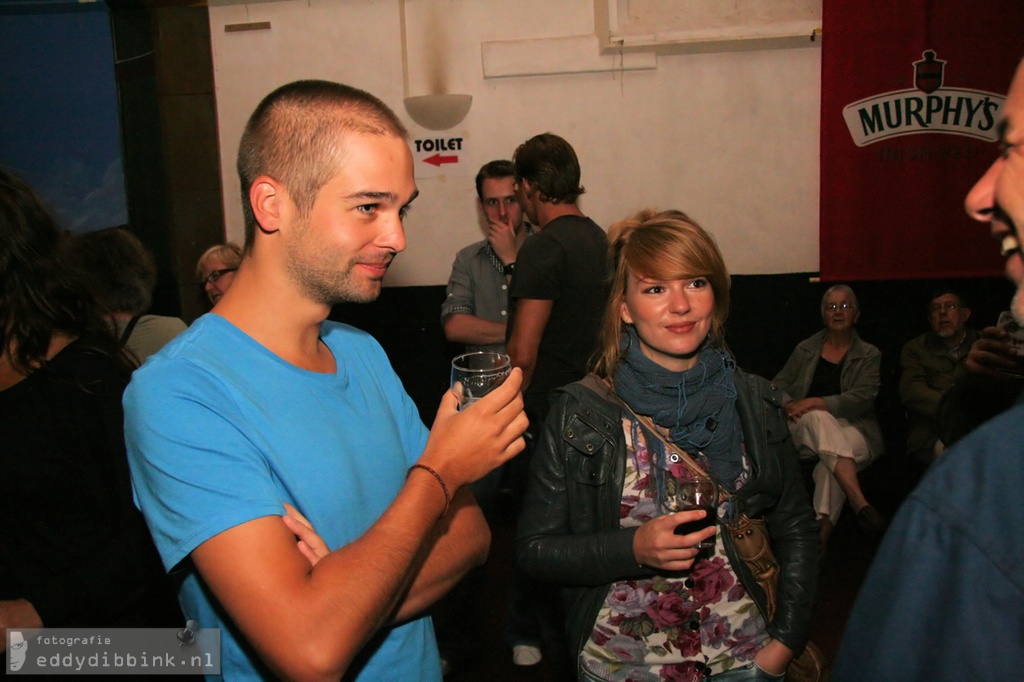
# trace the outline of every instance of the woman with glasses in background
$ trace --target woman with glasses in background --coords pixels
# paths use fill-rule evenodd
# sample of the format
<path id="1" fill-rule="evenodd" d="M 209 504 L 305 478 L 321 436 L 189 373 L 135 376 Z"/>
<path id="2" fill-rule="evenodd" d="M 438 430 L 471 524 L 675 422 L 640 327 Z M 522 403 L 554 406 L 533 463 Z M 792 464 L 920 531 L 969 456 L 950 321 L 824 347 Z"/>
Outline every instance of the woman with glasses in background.
<path id="1" fill-rule="evenodd" d="M 878 348 L 861 340 L 855 329 L 859 314 L 858 300 L 848 285 L 834 285 L 822 297 L 821 312 L 825 328 L 797 345 L 786 364 L 772 381 L 786 393 L 784 409 L 789 420 L 789 427 L 801 456 L 820 460 L 813 471 L 814 486 L 813 503 L 820 527 L 823 548 L 840 516 L 845 502 L 849 502 L 862 528 L 871 535 L 880 536 L 886 528 L 887 521 L 867 500 L 859 484 L 858 472 L 883 453 L 883 439 L 873 405 L 879 390 L 881 354 Z"/>
<path id="2" fill-rule="evenodd" d="M 222 244 L 215 245 L 206 250 L 200 257 L 197 264 L 196 273 L 201 286 L 209 299 L 211 306 L 215 305 L 228 289 L 233 281 L 234 275 L 241 263 L 242 257 L 242 248 L 233 242 L 227 242 Z"/>

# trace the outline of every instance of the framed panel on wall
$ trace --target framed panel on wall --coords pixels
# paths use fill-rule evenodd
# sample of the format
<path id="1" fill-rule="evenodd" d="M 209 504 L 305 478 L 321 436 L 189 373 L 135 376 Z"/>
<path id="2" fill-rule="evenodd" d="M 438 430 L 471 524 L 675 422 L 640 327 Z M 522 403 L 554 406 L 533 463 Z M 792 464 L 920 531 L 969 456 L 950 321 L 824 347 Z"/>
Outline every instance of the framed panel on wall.
<path id="1" fill-rule="evenodd" d="M 595 0 L 595 29 L 605 51 L 651 50 L 668 54 L 803 47 L 815 47 L 820 33 L 823 0 L 746 0 L 726 3 L 718 0 Z"/>

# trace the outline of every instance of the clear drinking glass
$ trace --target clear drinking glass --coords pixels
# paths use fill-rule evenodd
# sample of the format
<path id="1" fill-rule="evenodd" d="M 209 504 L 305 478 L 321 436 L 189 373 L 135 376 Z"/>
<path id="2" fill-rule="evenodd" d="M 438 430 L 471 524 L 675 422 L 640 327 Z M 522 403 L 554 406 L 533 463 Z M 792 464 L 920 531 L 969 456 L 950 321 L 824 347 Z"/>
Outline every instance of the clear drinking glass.
<path id="1" fill-rule="evenodd" d="M 1009 335 L 1008 341 L 1011 345 L 1017 357 L 1018 368 L 1008 368 L 998 370 L 1008 376 L 1017 377 L 1024 377 L 1024 342 L 1024 329 L 1016 321 L 1010 311 L 1004 311 L 1000 313 L 996 326 L 1006 331 Z"/>
<path id="2" fill-rule="evenodd" d="M 701 509 L 706 510 L 706 516 L 701 519 L 680 524 L 674 531 L 676 535 L 685 535 L 696 532 L 717 523 L 718 493 L 717 484 L 710 478 L 701 477 L 693 480 L 678 482 L 676 497 L 676 511 L 687 511 Z M 699 549 L 710 549 L 714 547 L 715 540 L 713 536 L 696 544 Z"/>
<path id="3" fill-rule="evenodd" d="M 511 369 L 510 359 L 506 354 L 495 352 L 472 352 L 455 357 L 452 362 L 451 387 L 460 398 L 460 410 L 477 401 L 502 383 L 509 374 Z"/>

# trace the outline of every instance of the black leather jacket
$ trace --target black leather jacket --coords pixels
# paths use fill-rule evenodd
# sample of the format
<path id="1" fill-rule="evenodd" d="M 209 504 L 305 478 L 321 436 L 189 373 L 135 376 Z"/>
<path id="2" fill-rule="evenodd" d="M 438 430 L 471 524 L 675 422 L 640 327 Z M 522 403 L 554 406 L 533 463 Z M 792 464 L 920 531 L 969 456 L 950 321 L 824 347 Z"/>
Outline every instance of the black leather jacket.
<path id="1" fill-rule="evenodd" d="M 517 530 L 516 553 L 518 567 L 534 579 L 560 585 L 567 616 L 568 641 L 578 654 L 586 643 L 613 581 L 653 576 L 655 571 L 639 567 L 632 548 L 636 528 L 620 529 L 620 507 L 625 471 L 626 451 L 621 402 L 592 376 L 563 388 L 541 432 L 533 457 L 530 477 Z M 799 656 L 808 640 L 818 574 L 818 529 L 781 408 L 781 393 L 762 378 L 736 371 L 737 408 L 752 469 L 750 480 L 735 494 L 744 500 L 749 517 L 766 519 L 780 568 L 777 611 L 767 631 Z M 730 534 L 722 534 L 732 568 L 763 613 L 766 609 L 763 593 L 744 562 L 737 558 Z"/>

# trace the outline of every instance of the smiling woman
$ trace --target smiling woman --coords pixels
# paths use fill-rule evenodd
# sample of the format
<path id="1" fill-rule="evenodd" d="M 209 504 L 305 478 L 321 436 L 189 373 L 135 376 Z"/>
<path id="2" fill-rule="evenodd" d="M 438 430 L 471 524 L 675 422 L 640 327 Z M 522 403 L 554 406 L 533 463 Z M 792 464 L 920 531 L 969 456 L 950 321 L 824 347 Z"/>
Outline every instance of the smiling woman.
<path id="1" fill-rule="evenodd" d="M 715 300 L 714 291 L 706 278 L 658 280 L 631 273 L 627 285 L 621 311 L 622 321 L 636 329 L 642 353 L 650 359 L 675 371 L 684 371 L 696 365 L 697 355 L 709 334 Z"/>
<path id="2" fill-rule="evenodd" d="M 570 638 L 580 680 L 645 679 L 708 679 L 781 680 L 792 658 L 806 647 L 817 576 L 817 541 L 812 512 L 786 429 L 778 393 L 763 379 L 741 372 L 724 346 L 722 326 L 728 313 L 730 278 L 713 237 L 682 213 L 647 211 L 613 226 L 609 232 L 613 276 L 594 374 L 561 390 L 539 437 L 519 525 L 516 561 L 532 577 L 565 586 Z M 776 610 L 737 551 L 733 533 L 724 531 L 740 511 L 767 521 L 780 565 Z M 693 508 L 681 493 L 690 483 L 709 479 L 727 493 L 718 507 Z M 768 432 L 784 436 L 768 441 Z"/>

